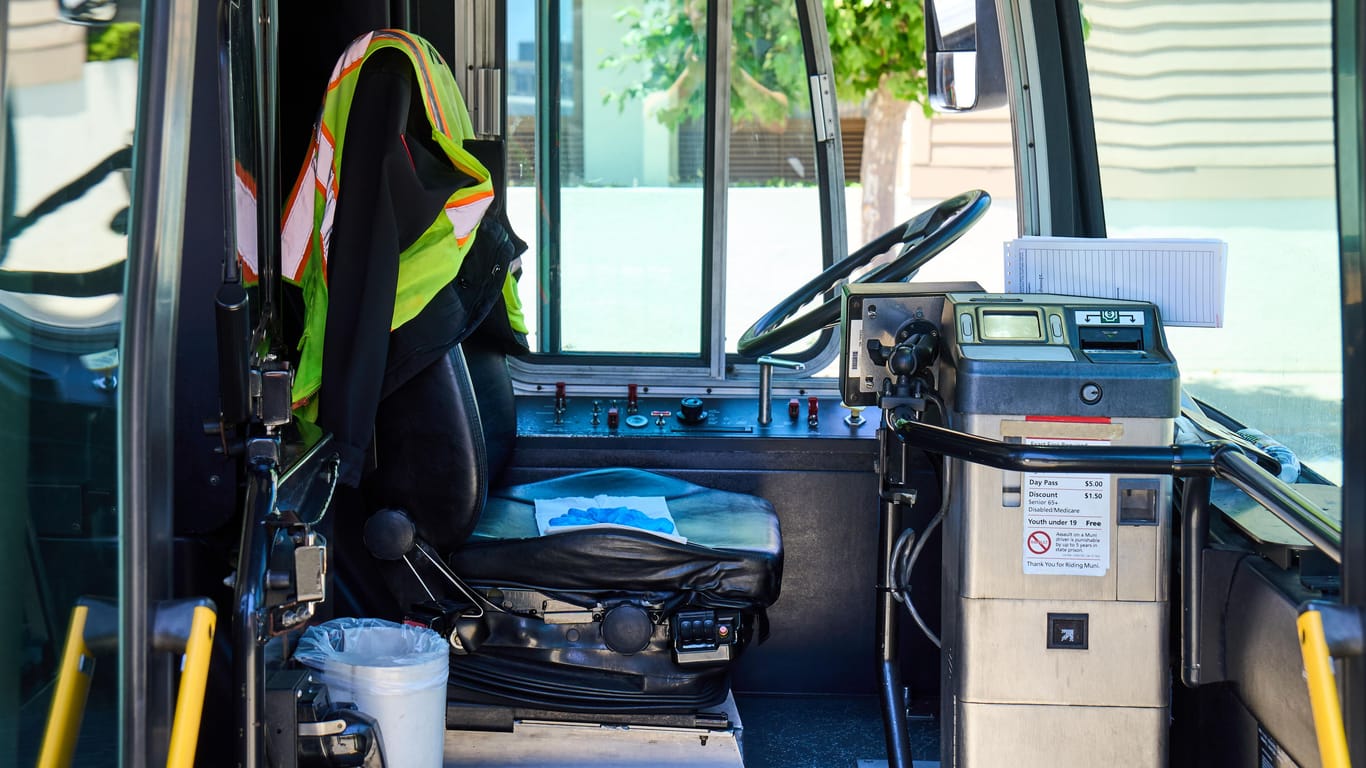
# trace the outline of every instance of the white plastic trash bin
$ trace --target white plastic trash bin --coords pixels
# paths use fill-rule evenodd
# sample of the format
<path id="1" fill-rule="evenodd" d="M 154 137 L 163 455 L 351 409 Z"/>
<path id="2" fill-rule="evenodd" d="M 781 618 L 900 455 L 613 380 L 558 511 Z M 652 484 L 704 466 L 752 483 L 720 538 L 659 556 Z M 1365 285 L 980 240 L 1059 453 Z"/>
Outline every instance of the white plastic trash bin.
<path id="1" fill-rule="evenodd" d="M 379 722 L 387 765 L 405 768 L 440 768 L 443 762 L 449 647 L 446 641 L 430 629 L 375 619 L 341 618 L 306 629 L 293 657 L 319 673 L 320 680 L 327 684 L 332 702 L 352 702 Z"/>

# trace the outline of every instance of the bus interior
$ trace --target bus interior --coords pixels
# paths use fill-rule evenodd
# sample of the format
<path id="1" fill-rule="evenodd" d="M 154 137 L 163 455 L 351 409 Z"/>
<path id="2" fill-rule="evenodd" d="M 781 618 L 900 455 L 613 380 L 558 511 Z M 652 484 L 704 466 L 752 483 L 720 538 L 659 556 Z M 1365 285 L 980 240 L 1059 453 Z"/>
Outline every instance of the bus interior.
<path id="1" fill-rule="evenodd" d="M 0 684 L 0 763 L 45 766 L 935 766 L 1366 766 L 1366 448 L 1362 233 L 1366 220 L 1366 14 L 1351 0 L 924 0 L 166 0 L 0 0 L 4 183 L 0 200 L 0 594 Z M 434 706 L 400 684 L 366 711 L 309 659 L 312 629 L 360 619 L 425 628 L 445 672 Z"/>

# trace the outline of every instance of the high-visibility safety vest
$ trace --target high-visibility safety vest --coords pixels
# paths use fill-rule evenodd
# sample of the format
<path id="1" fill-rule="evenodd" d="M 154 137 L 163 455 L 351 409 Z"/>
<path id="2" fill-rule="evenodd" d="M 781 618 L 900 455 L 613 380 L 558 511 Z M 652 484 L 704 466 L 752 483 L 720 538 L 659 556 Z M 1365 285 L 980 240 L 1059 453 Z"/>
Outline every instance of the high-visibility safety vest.
<path id="1" fill-rule="evenodd" d="M 327 276 L 330 241 L 337 202 L 349 108 L 365 61 L 378 50 L 395 49 L 406 55 L 414 69 L 414 82 L 420 92 L 433 139 L 456 169 L 473 179 L 473 183 L 455 191 L 446 201 L 443 212 L 416 241 L 399 255 L 397 287 L 391 330 L 416 317 L 442 288 L 454 280 L 475 238 L 479 222 L 495 196 L 488 170 L 462 146 L 474 133 L 467 109 L 448 66 L 427 40 L 400 30 L 380 30 L 362 36 L 351 43 L 334 67 L 304 165 L 289 196 L 284 213 L 281 237 L 282 278 L 301 287 L 306 307 L 299 362 L 291 394 L 296 412 L 310 420 L 321 384 L 323 349 L 328 303 Z M 510 325 L 521 333 L 527 332 L 513 274 L 507 274 L 502 290 Z"/>

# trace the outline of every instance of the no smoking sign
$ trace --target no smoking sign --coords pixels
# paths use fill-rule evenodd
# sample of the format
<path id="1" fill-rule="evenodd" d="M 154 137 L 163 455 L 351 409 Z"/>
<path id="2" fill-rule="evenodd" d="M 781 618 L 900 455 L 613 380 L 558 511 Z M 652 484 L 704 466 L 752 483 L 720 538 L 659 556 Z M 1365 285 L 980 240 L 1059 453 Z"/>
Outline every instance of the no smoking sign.
<path id="1" fill-rule="evenodd" d="M 1044 555 L 1049 551 L 1052 545 L 1052 540 L 1047 532 L 1040 530 L 1035 530 L 1028 535 L 1026 543 L 1030 551 L 1036 555 Z"/>

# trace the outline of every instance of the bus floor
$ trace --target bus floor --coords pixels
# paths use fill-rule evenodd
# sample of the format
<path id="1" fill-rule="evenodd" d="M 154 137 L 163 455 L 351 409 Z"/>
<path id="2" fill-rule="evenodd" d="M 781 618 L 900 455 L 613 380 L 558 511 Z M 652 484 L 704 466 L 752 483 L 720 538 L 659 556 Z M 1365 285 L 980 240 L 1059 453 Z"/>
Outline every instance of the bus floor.
<path id="1" fill-rule="evenodd" d="M 448 730 L 445 735 L 444 768 L 710 768 L 884 768 L 887 764 L 878 700 L 870 696 L 811 696 L 736 694 L 715 710 L 727 714 L 732 727 L 719 730 L 658 725 L 607 725 L 539 720 L 518 720 L 511 732 Z M 938 732 L 934 719 L 912 719 L 910 730 L 916 768 L 938 768 Z"/>
<path id="2" fill-rule="evenodd" d="M 878 698 L 874 696 L 816 696 L 735 694 L 743 726 L 744 768 L 876 768 L 886 765 L 886 750 Z M 913 756 L 917 767 L 938 765 L 939 756 L 938 720 L 933 718 L 912 718 L 909 729 Z M 929 711 L 936 702 L 915 702 L 912 712 Z"/>

